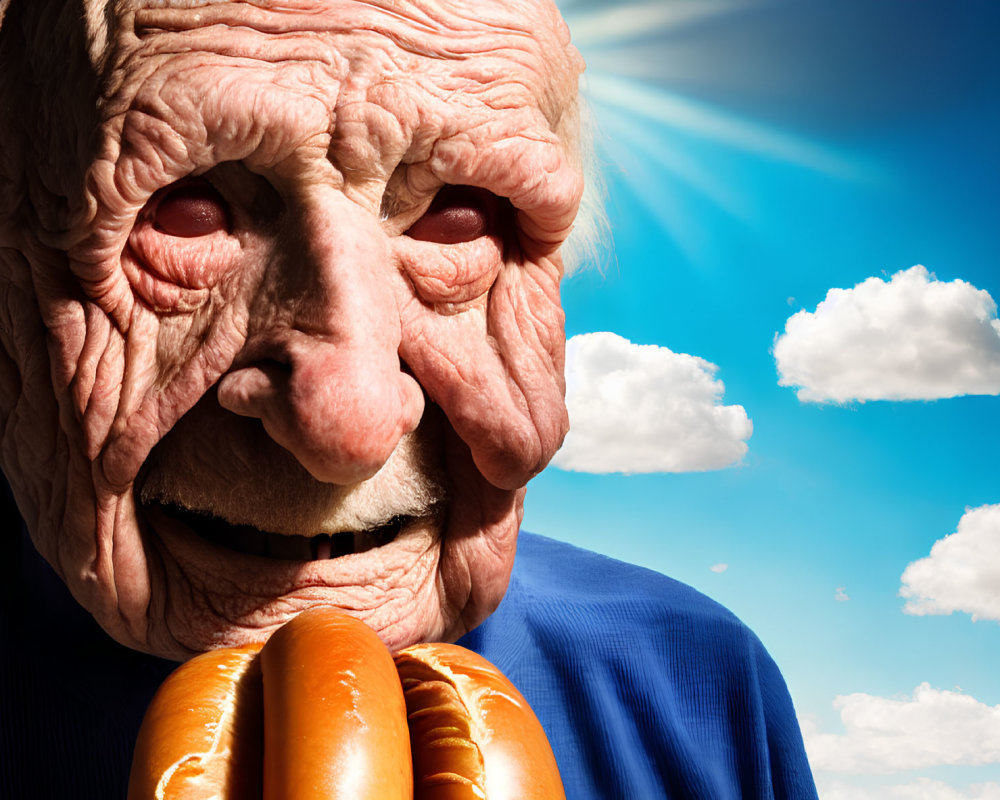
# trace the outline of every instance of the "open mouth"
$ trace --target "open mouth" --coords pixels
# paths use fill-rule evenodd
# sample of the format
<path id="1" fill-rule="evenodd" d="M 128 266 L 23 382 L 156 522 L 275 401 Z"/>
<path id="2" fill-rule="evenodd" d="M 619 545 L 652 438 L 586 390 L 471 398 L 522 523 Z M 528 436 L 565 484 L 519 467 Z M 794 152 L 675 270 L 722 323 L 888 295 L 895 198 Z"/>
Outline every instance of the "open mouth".
<path id="1" fill-rule="evenodd" d="M 156 503 L 163 513 L 183 523 L 201 538 L 212 543 L 244 554 L 279 560 L 309 561 L 330 559 L 371 550 L 392 542 L 407 525 L 414 521 L 414 516 L 398 515 L 381 525 L 364 531 L 342 531 L 330 534 L 321 533 L 312 536 L 272 533 L 249 525 L 233 524 L 205 512 L 191 510 L 176 505 Z"/>

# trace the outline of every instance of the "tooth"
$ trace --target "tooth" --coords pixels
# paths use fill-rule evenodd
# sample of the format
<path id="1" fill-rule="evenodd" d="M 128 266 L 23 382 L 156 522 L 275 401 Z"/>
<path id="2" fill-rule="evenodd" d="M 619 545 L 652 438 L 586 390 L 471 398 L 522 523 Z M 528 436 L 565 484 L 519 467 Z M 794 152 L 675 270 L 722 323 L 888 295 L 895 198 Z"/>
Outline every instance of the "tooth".
<path id="1" fill-rule="evenodd" d="M 331 537 L 326 534 L 320 534 L 313 538 L 313 542 L 314 558 L 318 560 L 321 559 L 327 559 L 331 557 Z"/>

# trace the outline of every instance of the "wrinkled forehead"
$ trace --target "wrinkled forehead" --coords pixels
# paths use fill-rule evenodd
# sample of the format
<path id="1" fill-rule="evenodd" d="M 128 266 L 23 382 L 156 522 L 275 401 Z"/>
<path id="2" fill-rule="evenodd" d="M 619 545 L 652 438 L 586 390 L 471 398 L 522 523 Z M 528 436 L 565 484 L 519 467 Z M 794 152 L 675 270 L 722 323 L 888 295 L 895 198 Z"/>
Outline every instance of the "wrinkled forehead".
<path id="1" fill-rule="evenodd" d="M 180 51 L 273 62 L 312 61 L 329 65 L 331 74 L 344 81 L 355 75 L 381 74 L 382 82 L 423 75 L 445 91 L 476 93 L 501 88 L 511 104 L 537 106 L 553 126 L 575 97 L 577 80 L 584 63 L 569 41 L 569 32 L 550 0 L 272 0 L 109 0 L 93 3 L 88 14 L 91 42 L 106 42 L 119 68 L 126 60 L 135 71 L 137 56 L 149 59 Z"/>

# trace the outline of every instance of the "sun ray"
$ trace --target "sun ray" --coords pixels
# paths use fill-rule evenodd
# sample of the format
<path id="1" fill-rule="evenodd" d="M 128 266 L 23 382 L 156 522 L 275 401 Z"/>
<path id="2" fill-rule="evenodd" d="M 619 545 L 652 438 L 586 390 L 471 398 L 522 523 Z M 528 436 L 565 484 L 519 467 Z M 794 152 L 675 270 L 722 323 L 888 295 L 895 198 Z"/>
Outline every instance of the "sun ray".
<path id="1" fill-rule="evenodd" d="M 637 81 L 602 73 L 588 75 L 587 94 L 594 104 L 638 115 L 651 124 L 662 126 L 664 135 L 672 131 L 692 134 L 727 145 L 737 150 L 818 171 L 841 179 L 860 180 L 867 174 L 853 160 L 843 157 L 831 150 L 801 138 L 726 112 L 666 90 Z"/>
<path id="2" fill-rule="evenodd" d="M 677 89 L 679 75 L 697 73 L 700 65 L 691 62 L 691 42 L 710 34 L 713 18 L 728 26 L 739 23 L 734 15 L 744 15 L 768 4 L 731 0 L 634 0 L 613 7 L 590 0 L 561 0 L 560 4 L 577 44 L 589 65 L 581 88 L 596 121 L 598 150 L 629 192 L 653 217 L 682 253 L 696 263 L 707 237 L 704 202 L 691 203 L 693 192 L 737 222 L 750 225 L 756 217 L 752 191 L 723 173 L 722 160 L 707 161 L 706 144 L 732 165 L 730 155 L 817 172 L 835 181 L 874 183 L 884 181 L 880 170 L 841 150 L 790 130 L 742 115 Z M 719 75 L 719 64 L 702 64 L 705 74 Z M 679 65 L 672 53 L 688 53 L 688 61 Z"/>
<path id="3" fill-rule="evenodd" d="M 639 153 L 647 164 L 656 165 L 692 190 L 704 196 L 733 217 L 745 222 L 749 220 L 750 212 L 746 197 L 737 192 L 732 184 L 724 182 L 720 177 L 684 152 L 682 148 L 664 137 L 647 125 L 642 125 L 642 116 L 626 111 L 620 114 L 603 116 L 601 127 L 601 147 L 617 162 L 624 151 Z"/>
<path id="4" fill-rule="evenodd" d="M 574 10 L 579 4 L 571 2 L 559 3 L 572 30 L 575 44 L 582 49 L 613 47 L 634 39 L 674 33 L 689 25 L 731 10 L 737 6 L 735 0 L 682 0 L 668 3 L 663 0 L 647 0 L 617 5 L 613 8 L 602 7 L 592 11 Z"/>
<path id="5" fill-rule="evenodd" d="M 707 232 L 696 224 L 690 224 L 690 209 L 685 207 L 677 191 L 664 191 L 662 183 L 635 178 L 649 173 L 648 162 L 640 153 L 623 148 L 616 156 L 616 167 L 625 178 L 627 191 L 638 200 L 641 206 L 656 222 L 676 248 L 693 264 L 699 263 L 698 257 L 705 245 Z"/>

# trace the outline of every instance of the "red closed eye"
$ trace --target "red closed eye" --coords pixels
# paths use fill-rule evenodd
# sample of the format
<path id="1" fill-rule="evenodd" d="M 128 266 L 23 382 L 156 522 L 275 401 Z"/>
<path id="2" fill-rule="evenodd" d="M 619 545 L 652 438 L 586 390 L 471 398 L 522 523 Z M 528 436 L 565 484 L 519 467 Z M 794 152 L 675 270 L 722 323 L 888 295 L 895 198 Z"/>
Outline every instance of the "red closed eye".
<path id="1" fill-rule="evenodd" d="M 498 200 L 495 195 L 483 189 L 467 186 L 445 186 L 438 192 L 427 211 L 406 231 L 406 235 L 414 239 L 443 244 L 453 244 L 471 241 L 494 231 Z"/>
<path id="2" fill-rule="evenodd" d="M 206 182 L 191 182 L 167 189 L 156 206 L 153 216 L 153 225 L 159 231 L 170 236 L 189 238 L 204 236 L 221 231 L 229 231 L 229 217 L 225 201 L 213 187 Z"/>

